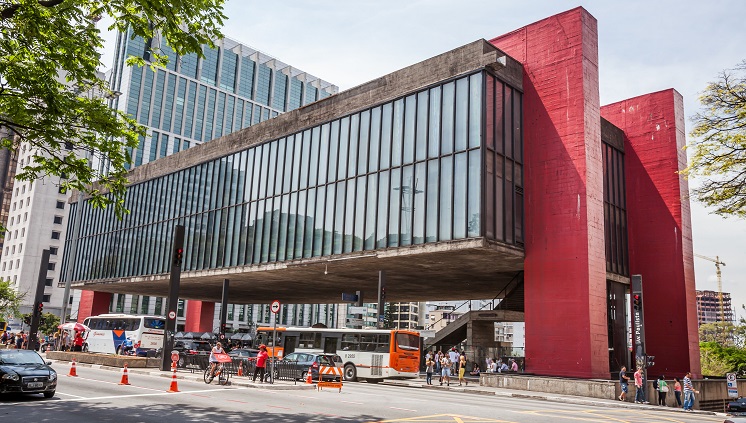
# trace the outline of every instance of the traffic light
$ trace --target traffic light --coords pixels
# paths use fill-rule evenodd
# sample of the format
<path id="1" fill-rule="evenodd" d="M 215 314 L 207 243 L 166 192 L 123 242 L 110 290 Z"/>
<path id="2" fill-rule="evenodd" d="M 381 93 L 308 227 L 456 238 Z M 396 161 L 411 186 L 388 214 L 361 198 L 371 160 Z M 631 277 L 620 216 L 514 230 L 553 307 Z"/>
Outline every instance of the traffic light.
<path id="1" fill-rule="evenodd" d="M 174 251 L 173 265 L 176 266 L 181 266 L 183 257 L 183 248 L 179 248 Z"/>
<path id="2" fill-rule="evenodd" d="M 633 306 L 634 310 L 638 312 L 642 310 L 642 298 L 641 294 L 633 294 Z"/>
<path id="3" fill-rule="evenodd" d="M 36 305 L 35 312 L 40 316 L 42 315 L 43 311 L 43 302 L 38 302 Z"/>
<path id="4" fill-rule="evenodd" d="M 646 356 L 646 367 L 651 367 L 655 365 L 654 359 L 655 361 L 655 356 L 649 355 L 650 356 Z"/>

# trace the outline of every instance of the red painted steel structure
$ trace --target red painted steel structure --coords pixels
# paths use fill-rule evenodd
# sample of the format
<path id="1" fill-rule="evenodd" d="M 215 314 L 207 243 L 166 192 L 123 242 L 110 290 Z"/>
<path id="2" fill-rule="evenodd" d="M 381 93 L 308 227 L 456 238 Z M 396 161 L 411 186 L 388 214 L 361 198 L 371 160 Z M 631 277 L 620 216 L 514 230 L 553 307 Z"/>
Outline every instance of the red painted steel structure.
<path id="1" fill-rule="evenodd" d="M 185 332 L 213 332 L 213 326 L 215 307 L 215 302 L 209 302 L 190 300 L 186 302 L 186 313 Z"/>
<path id="2" fill-rule="evenodd" d="M 641 274 L 643 283 L 643 307 L 646 325 L 646 349 L 648 354 L 656 356 L 656 366 L 650 370 L 656 374 L 680 375 L 690 370 L 697 376 L 700 372 L 691 219 L 688 199 L 688 181 L 676 172 L 686 167 L 685 138 L 685 120 L 682 96 L 673 88 L 617 102 L 601 108 L 602 116 L 625 132 L 625 169 L 627 177 L 627 201 L 629 236 L 630 269 L 633 274 Z"/>
<path id="3" fill-rule="evenodd" d="M 77 318 L 77 322 L 83 322 L 88 317 L 109 313 L 109 309 L 112 297 L 113 294 L 109 293 L 83 290 L 81 294 Z"/>
<path id="4" fill-rule="evenodd" d="M 603 168 L 601 143 L 596 20 L 585 9 L 578 8 L 540 21 L 489 41 L 524 65 L 524 125 L 526 253 L 525 270 L 526 368 L 533 373 L 562 376 L 607 378 L 609 374 L 606 298 L 603 191 Z"/>

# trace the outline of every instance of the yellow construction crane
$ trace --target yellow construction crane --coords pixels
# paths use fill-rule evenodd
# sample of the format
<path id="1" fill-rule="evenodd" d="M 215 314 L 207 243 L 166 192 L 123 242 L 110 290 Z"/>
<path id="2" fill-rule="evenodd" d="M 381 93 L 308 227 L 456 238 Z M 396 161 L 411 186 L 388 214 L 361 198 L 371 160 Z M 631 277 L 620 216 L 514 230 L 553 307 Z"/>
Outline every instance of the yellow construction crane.
<path id="1" fill-rule="evenodd" d="M 714 259 L 709 257 L 694 253 L 695 256 L 715 263 L 718 289 L 718 294 L 721 322 L 725 322 L 723 298 L 722 282 L 721 277 L 721 270 L 720 265 L 725 266 L 726 264 L 719 260 L 719 255 Z"/>

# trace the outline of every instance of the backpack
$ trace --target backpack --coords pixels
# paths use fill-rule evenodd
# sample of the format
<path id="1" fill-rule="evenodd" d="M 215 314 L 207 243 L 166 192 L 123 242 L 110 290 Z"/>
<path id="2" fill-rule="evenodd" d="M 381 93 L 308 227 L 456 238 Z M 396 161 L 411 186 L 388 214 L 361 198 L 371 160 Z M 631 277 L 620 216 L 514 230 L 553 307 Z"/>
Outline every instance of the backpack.
<path id="1" fill-rule="evenodd" d="M 658 390 L 658 379 L 655 379 L 653 383 L 653 388 L 656 390 Z"/>

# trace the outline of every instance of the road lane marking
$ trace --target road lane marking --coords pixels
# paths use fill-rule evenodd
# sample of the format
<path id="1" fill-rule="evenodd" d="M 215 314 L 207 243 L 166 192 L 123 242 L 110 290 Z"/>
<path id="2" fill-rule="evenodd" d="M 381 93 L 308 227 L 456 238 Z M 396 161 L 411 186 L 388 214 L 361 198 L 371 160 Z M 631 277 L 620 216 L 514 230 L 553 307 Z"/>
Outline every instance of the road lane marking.
<path id="1" fill-rule="evenodd" d="M 282 409 L 287 410 L 292 410 L 292 408 L 280 406 L 267 405 L 267 407 L 272 408 Z"/>
<path id="2" fill-rule="evenodd" d="M 460 415 L 446 414 L 440 414 L 434 415 L 412 417 L 379 421 L 378 423 L 408 422 L 429 423 L 506 423 L 517 423 L 511 421 L 487 418 Z"/>
<path id="3" fill-rule="evenodd" d="M 118 399 L 139 397 L 160 396 L 190 395 L 190 394 L 206 392 L 214 393 L 217 391 L 213 389 L 207 390 L 190 391 L 170 392 L 165 391 L 157 393 L 134 394 L 124 395 L 115 395 L 95 397 L 82 398 L 78 399 L 60 399 L 60 401 L 71 402 L 75 401 L 76 402 L 90 401 L 108 399 Z M 224 390 L 241 390 L 238 388 L 227 388 Z"/>
<path id="4" fill-rule="evenodd" d="M 69 396 L 77 398 L 84 398 L 86 397 L 70 394 L 65 393 L 57 391 L 56 390 L 56 394 L 61 395 Z"/>
<path id="5" fill-rule="evenodd" d="M 131 384 L 129 385 L 119 385 L 119 383 L 102 380 L 87 378 L 82 377 L 78 377 L 78 380 L 84 380 L 98 382 L 119 386 L 123 386 L 141 389 L 155 391 L 160 391 L 159 389 L 149 388 Z"/>
<path id="6" fill-rule="evenodd" d="M 391 406 L 387 408 L 401 410 L 405 411 L 416 412 L 417 412 L 417 410 L 407 409 L 408 408 L 392 407 Z"/>
<path id="7" fill-rule="evenodd" d="M 364 405 L 365 403 L 350 401 L 343 400 L 339 402 L 345 403 L 359 405 Z"/>

